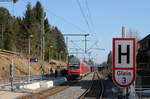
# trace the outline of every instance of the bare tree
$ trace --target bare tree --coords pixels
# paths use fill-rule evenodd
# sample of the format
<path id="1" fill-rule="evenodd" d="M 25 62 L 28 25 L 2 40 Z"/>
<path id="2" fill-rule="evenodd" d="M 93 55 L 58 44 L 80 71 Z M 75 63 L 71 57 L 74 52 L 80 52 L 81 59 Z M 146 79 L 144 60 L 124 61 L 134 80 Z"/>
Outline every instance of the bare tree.
<path id="1" fill-rule="evenodd" d="M 130 28 L 130 30 L 129 28 L 126 32 L 126 37 L 131 38 L 136 38 L 138 42 L 140 39 L 139 32 L 137 32 L 137 31 Z"/>

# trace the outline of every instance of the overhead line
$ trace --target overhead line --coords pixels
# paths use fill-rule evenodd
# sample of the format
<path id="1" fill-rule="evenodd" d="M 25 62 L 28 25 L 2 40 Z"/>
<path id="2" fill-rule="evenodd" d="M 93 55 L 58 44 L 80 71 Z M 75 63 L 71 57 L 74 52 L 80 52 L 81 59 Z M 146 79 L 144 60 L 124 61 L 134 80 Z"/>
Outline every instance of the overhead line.
<path id="1" fill-rule="evenodd" d="M 44 10 L 46 10 L 52 15 L 58 18 L 66 23 L 71 25 L 75 28 L 81 32 L 87 33 L 85 32 L 88 32 L 82 29 L 78 26 L 74 24 L 62 17 L 57 15 L 53 12 L 47 9 Z"/>
<path id="2" fill-rule="evenodd" d="M 76 0 L 79 7 L 82 15 L 84 19 L 86 24 L 87 24 L 89 31 L 90 33 L 91 31 L 90 26 L 88 21 L 83 10 L 79 1 L 80 0 Z"/>
<path id="3" fill-rule="evenodd" d="M 77 47 L 83 51 L 85 51 L 80 47 L 75 43 L 75 42 L 71 40 L 71 44 L 72 43 Z"/>
<path id="4" fill-rule="evenodd" d="M 95 41 L 93 45 L 91 45 L 91 46 L 87 51 L 91 50 L 93 47 L 97 45 L 98 41 L 96 41 L 96 43 Z"/>
<path id="5" fill-rule="evenodd" d="M 93 27 L 92 31 L 93 30 L 94 33 L 95 31 L 93 21 L 91 15 L 90 8 L 89 10 L 88 0 L 85 0 L 86 7 L 88 12 L 91 25 Z"/>

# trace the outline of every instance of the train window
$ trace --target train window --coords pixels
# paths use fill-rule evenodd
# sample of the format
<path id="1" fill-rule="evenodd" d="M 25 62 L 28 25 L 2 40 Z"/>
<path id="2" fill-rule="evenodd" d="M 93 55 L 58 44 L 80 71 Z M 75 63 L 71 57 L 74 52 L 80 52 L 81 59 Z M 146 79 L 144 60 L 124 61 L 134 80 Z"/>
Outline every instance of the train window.
<path id="1" fill-rule="evenodd" d="M 70 64 L 70 66 L 69 66 L 71 70 L 78 70 L 79 68 L 79 64 Z"/>
<path id="2" fill-rule="evenodd" d="M 70 69 L 73 70 L 78 70 L 80 68 L 76 66 L 70 66 Z"/>

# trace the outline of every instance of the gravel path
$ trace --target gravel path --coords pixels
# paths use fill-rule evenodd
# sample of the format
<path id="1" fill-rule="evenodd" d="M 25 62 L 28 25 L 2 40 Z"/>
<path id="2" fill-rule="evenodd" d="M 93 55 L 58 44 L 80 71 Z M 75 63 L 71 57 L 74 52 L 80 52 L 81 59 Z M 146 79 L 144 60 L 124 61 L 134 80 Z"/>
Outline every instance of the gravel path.
<path id="1" fill-rule="evenodd" d="M 90 74 L 84 78 L 83 79 L 83 80 L 76 84 L 68 88 L 63 91 L 61 91 L 61 92 L 49 97 L 48 99 L 77 99 L 87 88 L 89 84 L 92 79 L 93 75 L 93 73 Z"/>

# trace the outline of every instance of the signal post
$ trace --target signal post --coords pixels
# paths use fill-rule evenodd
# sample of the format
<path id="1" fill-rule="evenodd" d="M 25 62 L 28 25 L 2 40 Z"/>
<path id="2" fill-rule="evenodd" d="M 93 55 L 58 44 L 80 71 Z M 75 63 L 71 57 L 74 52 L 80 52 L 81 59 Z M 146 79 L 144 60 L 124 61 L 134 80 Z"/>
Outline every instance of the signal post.
<path id="1" fill-rule="evenodd" d="M 134 83 L 136 76 L 136 57 L 135 52 L 136 54 L 136 49 L 135 38 L 113 38 L 113 44 L 112 53 L 113 51 L 112 58 L 112 78 L 114 82 L 117 86 L 125 88 L 124 89 L 124 94 L 126 95 L 126 99 L 129 99 L 127 98 L 128 88 L 129 86 Z"/>

